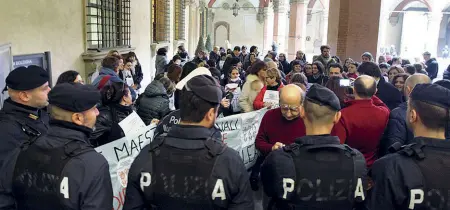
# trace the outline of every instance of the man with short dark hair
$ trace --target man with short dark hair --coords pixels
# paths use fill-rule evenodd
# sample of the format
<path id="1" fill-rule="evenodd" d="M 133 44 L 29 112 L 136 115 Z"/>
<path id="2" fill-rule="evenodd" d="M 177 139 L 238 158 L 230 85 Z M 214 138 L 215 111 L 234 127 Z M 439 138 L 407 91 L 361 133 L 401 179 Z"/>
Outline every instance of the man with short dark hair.
<path id="1" fill-rule="evenodd" d="M 336 59 L 335 61 L 330 54 L 331 47 L 327 45 L 323 45 L 320 47 L 321 53 L 321 55 L 317 56 L 316 55 L 314 59 L 313 57 L 313 61 L 318 61 L 322 63 L 324 67 L 326 67 L 330 64 L 332 63 L 336 63 Z M 325 75 L 328 75 L 328 71 L 327 71 L 323 73 L 325 73 Z"/>
<path id="2" fill-rule="evenodd" d="M 241 158 L 238 153 L 224 144 L 221 139 L 215 139 L 210 130 L 215 124 L 220 102 L 222 98 L 222 90 L 212 76 L 200 75 L 192 78 L 185 84 L 181 92 L 181 100 L 184 105 L 180 107 L 180 124 L 172 126 L 168 133 L 155 138 L 150 145 L 144 147 L 131 166 L 128 176 L 128 185 L 123 210 L 138 209 L 150 209 L 154 208 L 163 209 L 253 209 L 254 207 L 247 171 Z"/>
<path id="3" fill-rule="evenodd" d="M 402 145 L 406 145 L 412 143 L 414 136 L 411 130 L 407 126 L 406 118 L 407 110 L 407 102 L 404 102 L 398 107 L 391 111 L 388 124 L 385 132 L 385 136 L 380 145 L 380 155 L 382 156 L 388 153 L 388 148 L 392 145 L 397 142 L 401 143 Z M 417 84 L 430 84 L 431 82 L 430 78 L 426 75 L 419 73 L 409 76 L 405 82 L 404 91 L 404 97 L 408 100 L 412 91 Z"/>
<path id="4" fill-rule="evenodd" d="M 257 58 L 259 54 L 258 49 L 259 48 L 255 46 L 251 46 L 250 49 L 250 53 L 249 53 L 245 56 L 243 64 L 243 68 L 244 70 L 248 69 L 251 63 L 250 58 L 250 54 L 254 53 L 256 56 Z"/>
<path id="5" fill-rule="evenodd" d="M 448 152 L 450 148 L 450 144 L 444 135 L 449 124 L 450 90 L 435 84 L 417 84 L 412 91 L 408 103 L 406 120 L 408 127 L 414 132 L 414 138 L 412 144 L 401 147 L 401 144 L 394 144 L 391 151 L 395 154 L 388 155 L 378 160 L 374 163 L 371 171 L 368 175 L 372 177 L 374 183 L 371 194 L 369 209 L 381 209 L 385 210 L 398 209 L 448 209 L 446 197 L 450 189 L 450 182 L 448 182 L 448 174 L 450 174 L 450 153 Z"/>
<path id="6" fill-rule="evenodd" d="M 391 83 L 387 82 L 381 74 L 381 71 L 379 67 L 376 63 L 372 62 L 364 62 L 366 63 L 362 63 L 358 68 L 358 71 L 360 75 L 367 75 L 373 77 L 376 81 L 377 85 L 377 89 L 376 96 L 380 99 L 388 106 L 390 110 L 392 110 L 398 107 L 402 102 L 402 96 L 399 90 L 394 86 Z"/>
<path id="7" fill-rule="evenodd" d="M 355 98 L 355 100 L 347 102 L 347 107 L 341 111 L 342 116 L 339 122 L 335 126 L 332 132 L 340 138 L 341 143 L 347 144 L 353 148 L 358 149 L 365 157 L 368 169 L 378 157 L 377 153 L 379 144 L 385 128 L 388 122 L 389 116 L 389 109 L 375 94 L 377 90 L 375 79 L 366 75 L 364 75 L 357 78 L 354 83 L 353 91 Z"/>
<path id="8" fill-rule="evenodd" d="M 239 46 L 235 46 L 233 52 L 232 56 L 235 57 L 240 57 L 241 53 L 241 48 Z"/>
<path id="9" fill-rule="evenodd" d="M 329 76 L 332 77 L 341 77 L 342 79 L 342 74 L 344 70 L 342 66 L 338 63 L 333 63 L 329 65 L 329 70 L 328 68 Z"/>
<path id="10" fill-rule="evenodd" d="M 303 104 L 300 109 L 300 116 L 304 122 L 306 130 L 306 136 L 297 138 L 294 143 L 273 151 L 266 158 L 262 166 L 261 177 L 265 193 L 272 198 L 271 206 L 266 209 L 352 209 L 357 208 L 364 202 L 366 194 L 364 188 L 366 172 L 365 160 L 361 153 L 345 145 L 340 144 L 338 137 L 330 135 L 332 128 L 341 118 L 339 98 L 330 90 L 318 84 L 314 84 L 307 93 Z M 328 196 L 323 190 L 325 185 L 333 186 L 333 192 L 344 192 L 345 196 Z M 334 184 L 337 179 L 340 184 Z"/>
<path id="11" fill-rule="evenodd" d="M 113 193 L 108 163 L 103 155 L 99 154 L 90 143 L 89 136 L 93 131 L 98 113 L 96 106 L 100 98 L 100 93 L 96 88 L 90 85 L 84 85 L 77 83 L 63 83 L 55 86 L 48 94 L 49 108 L 51 114 L 50 127 L 47 135 L 42 135 L 33 142 L 27 144 L 20 150 L 15 150 L 11 159 L 0 172 L 2 182 L 0 192 L 1 197 L 6 196 L 10 198 L 7 205 L 0 200 L 0 209 L 55 209 L 106 210 L 112 209 Z"/>
<path id="12" fill-rule="evenodd" d="M 431 58 L 431 53 L 427 51 L 428 52 L 424 52 L 423 55 L 424 61 L 425 59 L 426 70 L 428 73 L 428 75 L 431 79 L 432 80 L 436 78 L 439 70 L 439 66 L 437 61 L 436 58 Z"/>
<path id="13" fill-rule="evenodd" d="M 121 62 L 123 65 L 123 60 L 115 56 L 106 56 L 102 61 L 102 66 L 100 70 L 99 74 L 91 84 L 99 89 L 102 89 L 105 84 L 109 81 L 116 82 L 123 82 L 121 78 L 118 75 L 120 70 Z"/>

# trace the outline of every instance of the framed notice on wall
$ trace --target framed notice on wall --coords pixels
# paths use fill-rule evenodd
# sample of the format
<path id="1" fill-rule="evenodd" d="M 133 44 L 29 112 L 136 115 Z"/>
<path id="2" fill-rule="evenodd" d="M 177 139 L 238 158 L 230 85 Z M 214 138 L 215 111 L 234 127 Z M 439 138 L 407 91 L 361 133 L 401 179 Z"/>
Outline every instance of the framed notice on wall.
<path id="1" fill-rule="evenodd" d="M 41 67 L 47 71 L 49 75 L 49 85 L 52 86 L 52 78 L 51 57 L 51 53 L 49 52 L 45 52 L 43 53 L 28 54 L 22 55 L 17 55 L 13 56 L 13 69 L 23 66 L 28 67 L 26 66 L 35 65 Z"/>
<path id="2" fill-rule="evenodd" d="M 9 44 L 0 44 L 0 92 L 1 90 L 2 92 L 6 85 L 5 80 L 8 75 L 13 69 L 13 59 L 11 48 L 11 44 L 7 43 Z M 8 96 L 6 91 L 4 94 L 0 94 L 0 108 L 2 108 L 3 104 L 3 102 Z"/>

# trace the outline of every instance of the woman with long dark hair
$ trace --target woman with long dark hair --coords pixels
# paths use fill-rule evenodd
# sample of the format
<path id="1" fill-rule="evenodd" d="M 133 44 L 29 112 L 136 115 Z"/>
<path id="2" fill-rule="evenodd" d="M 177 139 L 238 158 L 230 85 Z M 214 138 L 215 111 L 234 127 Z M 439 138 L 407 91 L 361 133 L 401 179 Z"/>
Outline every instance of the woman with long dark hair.
<path id="1" fill-rule="evenodd" d="M 56 84 L 67 83 L 79 83 L 84 84 L 83 80 L 79 72 L 73 70 L 69 70 L 65 72 L 64 72 L 59 76 L 57 81 Z"/>
<path id="2" fill-rule="evenodd" d="M 316 83 L 321 85 L 325 85 L 326 84 L 328 80 L 328 76 L 324 75 L 324 67 L 322 63 L 318 61 L 314 61 L 312 65 L 312 76 L 309 76 L 308 78 L 308 82 L 311 83 Z"/>
<path id="3" fill-rule="evenodd" d="M 99 113 L 95 126 L 96 128 L 92 134 L 90 138 L 91 142 L 94 146 L 100 146 L 124 137 L 125 135 L 118 123 L 124 119 L 133 112 L 132 103 L 132 99 L 129 87 L 123 82 L 113 82 L 109 81 L 101 90 L 101 98 L 102 106 L 98 107 Z"/>

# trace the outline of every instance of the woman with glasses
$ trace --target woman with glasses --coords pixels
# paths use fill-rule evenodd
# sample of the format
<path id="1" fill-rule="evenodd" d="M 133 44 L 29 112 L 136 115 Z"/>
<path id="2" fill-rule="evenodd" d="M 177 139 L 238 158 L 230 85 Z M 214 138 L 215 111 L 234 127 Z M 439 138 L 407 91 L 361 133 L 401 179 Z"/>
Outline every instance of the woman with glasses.
<path id="1" fill-rule="evenodd" d="M 269 93 L 268 91 L 277 92 L 278 95 L 278 91 L 283 87 L 283 83 L 281 81 L 281 76 L 278 69 L 274 68 L 271 68 L 267 70 L 266 75 L 266 86 L 264 86 L 255 99 L 253 105 L 254 109 L 257 110 L 261 109 L 265 107 L 270 109 L 273 108 L 277 108 L 278 106 L 278 101 L 267 100 L 268 96 L 265 95 Z"/>
<path id="2" fill-rule="evenodd" d="M 101 101 L 102 105 L 98 108 L 99 112 L 95 126 L 96 128 L 92 134 L 90 138 L 91 142 L 95 147 L 103 145 L 119 139 L 125 136 L 124 132 L 118 124 L 120 122 L 133 112 L 132 103 L 132 99 L 130 90 L 128 86 L 123 82 L 115 82 L 110 81 L 100 90 L 101 96 Z"/>

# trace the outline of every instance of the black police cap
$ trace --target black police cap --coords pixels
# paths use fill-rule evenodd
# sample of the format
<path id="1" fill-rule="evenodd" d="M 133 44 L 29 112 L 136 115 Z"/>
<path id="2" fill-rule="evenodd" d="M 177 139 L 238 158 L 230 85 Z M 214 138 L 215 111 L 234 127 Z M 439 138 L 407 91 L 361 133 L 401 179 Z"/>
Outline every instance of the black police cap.
<path id="1" fill-rule="evenodd" d="M 85 85 L 77 83 L 62 83 L 57 85 L 50 91 L 48 96 L 49 104 L 60 108 L 69 111 L 77 113 L 86 111 L 92 108 L 99 102 L 101 98 L 100 93 L 94 86 L 90 85 Z"/>
<path id="2" fill-rule="evenodd" d="M 440 80 L 433 83 L 434 84 L 439 85 L 445 88 L 450 90 L 450 80 L 444 79 L 442 80 Z"/>
<path id="3" fill-rule="evenodd" d="M 318 84 L 313 84 L 309 90 L 306 95 L 306 99 L 311 102 L 323 106 L 327 106 L 332 109 L 337 111 L 341 110 L 340 102 L 337 96 L 329 89 L 323 86 Z"/>
<path id="4" fill-rule="evenodd" d="M 10 72 L 6 79 L 6 86 L 11 89 L 23 91 L 30 90 L 37 88 L 48 82 L 49 78 L 48 72 L 39 66 L 32 65 L 27 67 L 19 67 Z"/>
<path id="5" fill-rule="evenodd" d="M 433 105 L 448 109 L 449 107 L 450 109 L 450 91 L 446 88 L 436 84 L 417 84 L 412 91 L 410 96 L 411 100 L 415 100 L 424 102 Z"/>
<path id="6" fill-rule="evenodd" d="M 185 87 L 187 91 L 191 91 L 197 96 L 208 102 L 219 104 L 221 102 L 222 96 L 222 92 L 220 87 L 213 77 L 206 75 L 199 75 L 190 79 L 185 86 Z"/>

